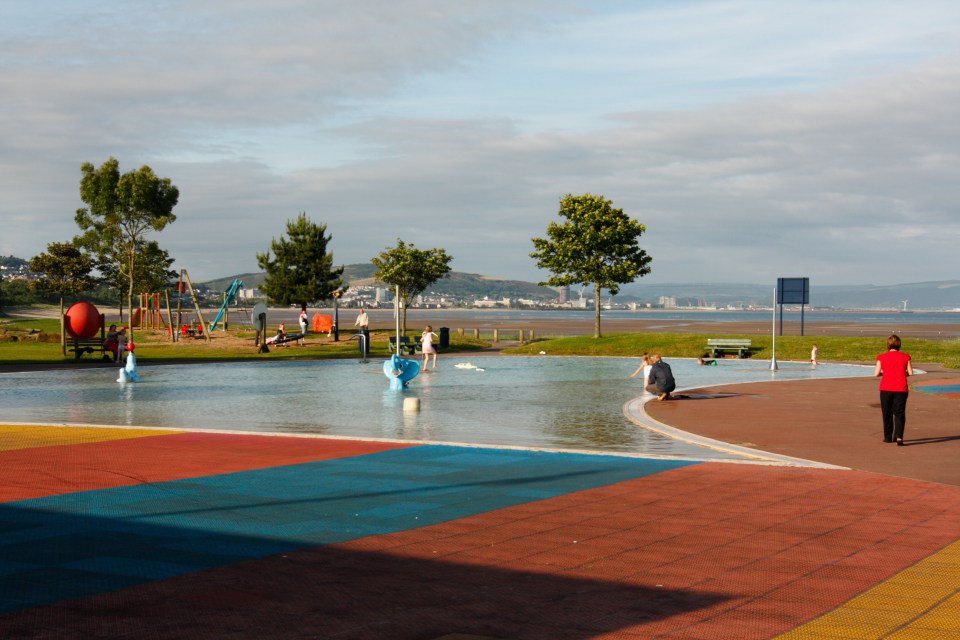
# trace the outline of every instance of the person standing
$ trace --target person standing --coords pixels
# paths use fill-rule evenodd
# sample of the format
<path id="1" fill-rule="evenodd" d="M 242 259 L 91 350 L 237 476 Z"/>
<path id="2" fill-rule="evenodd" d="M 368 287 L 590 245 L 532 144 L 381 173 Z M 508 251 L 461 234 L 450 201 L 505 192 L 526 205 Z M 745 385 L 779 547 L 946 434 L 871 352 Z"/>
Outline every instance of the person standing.
<path id="1" fill-rule="evenodd" d="M 299 317 L 300 332 L 302 336 L 306 336 L 308 328 L 308 323 L 307 310 L 305 304 L 301 309 Z"/>
<path id="2" fill-rule="evenodd" d="M 368 315 L 365 311 L 364 307 L 360 306 L 360 310 L 355 322 L 355 326 L 362 330 L 367 330 L 369 327 L 369 319 Z"/>
<path id="3" fill-rule="evenodd" d="M 652 366 L 649 375 L 649 382 L 645 389 L 648 392 L 658 396 L 659 401 L 670 399 L 672 393 L 676 387 L 676 383 L 669 365 L 663 361 L 659 352 L 652 355 Z"/>
<path id="4" fill-rule="evenodd" d="M 431 353 L 433 356 L 433 369 L 437 367 L 436 361 L 437 357 L 437 350 L 433 343 L 433 338 L 439 338 L 439 336 L 432 331 L 432 326 L 427 325 L 424 331 L 421 335 L 421 349 L 423 356 L 423 368 L 426 372 L 430 370 L 427 366 L 428 358 Z"/>
<path id="5" fill-rule="evenodd" d="M 652 367 L 652 361 L 647 352 L 642 355 L 642 363 L 634 373 L 630 377 L 631 379 L 637 376 L 642 370 L 643 374 L 643 385 L 644 389 L 649 383 L 649 374 Z"/>
<path id="6" fill-rule="evenodd" d="M 816 369 L 817 365 L 818 353 L 818 348 L 816 344 L 813 344 L 812 347 L 810 359 L 813 369 Z"/>
<path id="7" fill-rule="evenodd" d="M 907 378 L 913 374 L 911 359 L 909 355 L 901 352 L 901 338 L 894 334 L 887 338 L 887 351 L 877 356 L 874 376 L 881 378 L 879 386 L 884 437 L 883 441 L 888 443 L 896 440 L 897 446 L 903 446 L 906 406 L 909 389 Z"/>

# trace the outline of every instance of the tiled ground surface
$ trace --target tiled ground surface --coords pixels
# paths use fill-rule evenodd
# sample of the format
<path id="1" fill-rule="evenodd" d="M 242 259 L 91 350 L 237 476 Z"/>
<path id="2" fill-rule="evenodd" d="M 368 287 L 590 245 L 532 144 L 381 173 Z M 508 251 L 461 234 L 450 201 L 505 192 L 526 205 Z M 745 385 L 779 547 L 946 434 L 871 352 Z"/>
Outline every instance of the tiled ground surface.
<path id="1" fill-rule="evenodd" d="M 673 638 L 959 638 L 960 491 L 958 487 L 862 472 L 712 463 L 694 464 L 636 458 L 267 436 L 7 426 L 0 433 L 0 638 L 341 638 L 429 640 L 456 633 L 508 639 Z"/>

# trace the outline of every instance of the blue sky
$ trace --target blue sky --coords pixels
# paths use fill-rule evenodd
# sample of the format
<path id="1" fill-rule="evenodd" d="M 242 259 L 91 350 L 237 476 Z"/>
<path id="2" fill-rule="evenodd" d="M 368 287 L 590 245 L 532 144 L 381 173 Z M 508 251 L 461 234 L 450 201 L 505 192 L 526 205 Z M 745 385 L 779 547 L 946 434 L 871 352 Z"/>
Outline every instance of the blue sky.
<path id="1" fill-rule="evenodd" d="M 335 263 L 365 262 L 399 238 L 420 248 L 443 247 L 454 257 L 454 270 L 535 281 L 546 278 L 529 257 L 532 236 L 543 236 L 564 193 L 601 193 L 648 227 L 640 243 L 653 256 L 652 273 L 641 282 L 774 282 L 778 276 L 809 276 L 812 284 L 916 282 L 959 278 L 954 255 L 960 240 L 960 117 L 960 3 L 945 1 L 744 1 L 598 2 L 514 0 L 271 1 L 0 2 L 0 254 L 28 258 L 74 235 L 81 163 L 117 158 L 125 172 L 147 164 L 180 187 L 177 221 L 155 237 L 197 281 L 257 270 L 255 259 L 300 211 L 328 227 Z"/>

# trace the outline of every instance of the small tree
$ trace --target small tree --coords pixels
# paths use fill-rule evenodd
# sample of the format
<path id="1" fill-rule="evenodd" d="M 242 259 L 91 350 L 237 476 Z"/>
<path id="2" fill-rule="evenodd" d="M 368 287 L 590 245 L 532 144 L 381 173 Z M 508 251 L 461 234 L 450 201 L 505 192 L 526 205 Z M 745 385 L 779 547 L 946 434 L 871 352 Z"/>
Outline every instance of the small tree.
<path id="1" fill-rule="evenodd" d="M 538 284 L 557 287 L 575 284 L 593 284 L 595 291 L 595 338 L 601 337 L 600 305 L 602 288 L 614 295 L 619 292 L 619 285 L 629 283 L 650 272 L 649 264 L 653 259 L 636 243 L 646 227 L 628 216 L 621 209 L 614 209 L 610 200 L 587 193 L 579 196 L 567 195 L 561 198 L 559 215 L 568 221 L 561 224 L 552 221 L 547 228 L 548 238 L 532 238 L 535 250 L 530 256 L 536 260 L 538 268 L 550 270 L 554 275 L 546 281 Z"/>
<path id="2" fill-rule="evenodd" d="M 179 192 L 169 179 L 157 177 L 149 166 L 144 166 L 135 171 L 120 175 L 118 161 L 111 157 L 98 169 L 90 163 L 83 163 L 81 167 L 80 196 L 89 207 L 77 210 L 75 219 L 84 234 L 76 240 L 101 260 L 118 263 L 118 271 L 127 273 L 127 307 L 132 309 L 137 256 L 146 234 L 152 231 L 160 231 L 177 218 L 172 212 L 179 199 Z"/>
<path id="3" fill-rule="evenodd" d="M 290 240 L 282 238 L 271 241 L 271 249 L 275 257 L 271 259 L 270 250 L 256 256 L 259 267 L 268 273 L 260 288 L 272 302 L 283 305 L 296 304 L 304 306 L 315 301 L 329 298 L 342 287 L 343 267 L 333 268 L 333 254 L 327 252 L 327 246 L 332 237 L 326 234 L 326 225 L 312 223 L 302 211 L 296 220 L 288 221 L 286 229 Z"/>
<path id="4" fill-rule="evenodd" d="M 401 315 L 401 332 L 406 333 L 406 314 L 409 302 L 438 280 L 446 276 L 451 270 L 449 264 L 452 259 L 443 249 L 437 248 L 426 250 L 418 250 L 412 244 L 408 245 L 398 238 L 396 247 L 388 248 L 370 260 L 378 268 L 373 277 L 379 281 L 399 288 L 399 301 L 402 308 Z"/>
<path id="5" fill-rule="evenodd" d="M 61 319 L 64 312 L 64 296 L 81 293 L 93 287 L 95 282 L 90 275 L 93 265 L 91 260 L 71 243 L 49 243 L 46 251 L 30 259 L 28 269 L 32 272 L 43 276 L 30 282 L 30 287 L 36 291 L 59 294 Z M 65 355 L 65 339 L 61 330 L 61 343 L 62 351 Z"/>
<path id="6" fill-rule="evenodd" d="M 171 282 L 178 277 L 178 273 L 170 268 L 174 261 L 166 250 L 160 248 L 156 241 L 141 241 L 138 246 L 137 253 L 138 258 L 135 264 L 134 279 L 141 292 L 157 291 L 169 288 Z M 100 274 L 100 281 L 110 287 L 116 290 L 120 318 L 122 323 L 124 304 L 123 285 L 129 281 L 128 265 L 125 261 L 114 259 L 115 253 L 109 251 L 109 247 L 103 247 L 108 252 L 95 262 L 95 267 Z"/>

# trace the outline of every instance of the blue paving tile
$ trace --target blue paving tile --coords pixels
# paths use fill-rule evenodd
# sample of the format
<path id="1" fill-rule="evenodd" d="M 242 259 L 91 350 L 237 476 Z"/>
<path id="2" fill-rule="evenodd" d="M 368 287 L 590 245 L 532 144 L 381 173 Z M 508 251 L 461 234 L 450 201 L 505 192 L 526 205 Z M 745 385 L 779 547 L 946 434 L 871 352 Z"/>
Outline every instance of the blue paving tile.
<path id="1" fill-rule="evenodd" d="M 414 528 L 636 478 L 693 463 L 608 456 L 442 446 L 395 449 L 367 455 L 198 478 L 93 491 L 0 504 L 0 558 L 15 560 L 0 565 L 0 613 L 38 605 L 288 551 Z M 25 587 L 12 595 L 19 580 Z"/>

